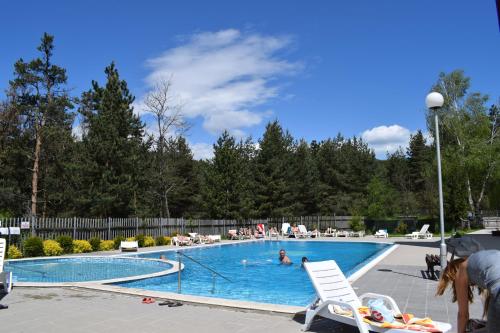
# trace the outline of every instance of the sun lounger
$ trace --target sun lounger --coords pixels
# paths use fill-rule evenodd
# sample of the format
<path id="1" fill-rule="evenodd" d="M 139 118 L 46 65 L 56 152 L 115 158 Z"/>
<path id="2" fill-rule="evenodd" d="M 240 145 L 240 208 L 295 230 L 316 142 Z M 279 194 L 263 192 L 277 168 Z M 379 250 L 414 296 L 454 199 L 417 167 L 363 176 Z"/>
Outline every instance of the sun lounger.
<path id="1" fill-rule="evenodd" d="M 257 224 L 256 232 L 255 233 L 255 238 L 265 238 L 266 233 L 264 224 L 260 223 L 261 224 Z"/>
<path id="2" fill-rule="evenodd" d="M 337 232 L 337 237 L 350 237 L 351 235 L 351 231 L 343 230 Z"/>
<path id="3" fill-rule="evenodd" d="M 378 230 L 374 235 L 377 238 L 388 238 L 388 234 L 387 230 L 383 229 Z"/>
<path id="4" fill-rule="evenodd" d="M 210 240 L 206 237 L 197 233 L 188 233 L 190 240 L 191 238 L 192 243 L 197 244 L 204 244 L 210 242 Z"/>
<path id="5" fill-rule="evenodd" d="M 208 235 L 207 238 L 211 240 L 213 242 L 221 242 L 221 235 Z"/>
<path id="6" fill-rule="evenodd" d="M 291 227 L 289 223 L 283 223 L 281 229 L 281 234 L 283 237 L 287 237 L 290 236 L 291 232 Z"/>
<path id="7" fill-rule="evenodd" d="M 129 251 L 138 251 L 139 246 L 137 241 L 121 241 L 120 245 L 120 249 L 122 252 Z"/>
<path id="8" fill-rule="evenodd" d="M 306 225 L 299 225 L 298 227 L 299 231 L 296 235 L 296 238 L 300 237 L 301 238 L 307 237 L 311 237 L 311 232 L 309 232 L 305 226 Z"/>
<path id="9" fill-rule="evenodd" d="M 237 240 L 242 239 L 239 234 L 237 230 L 235 229 L 231 229 L 229 230 L 228 231 L 228 238 L 231 240 Z"/>
<path id="10" fill-rule="evenodd" d="M 363 317 L 359 312 L 359 308 L 363 305 L 363 301 L 371 299 L 382 299 L 391 309 L 394 314 L 400 314 L 401 312 L 395 301 L 391 297 L 372 293 L 368 293 L 364 294 L 358 298 L 350 284 L 334 260 L 318 262 L 307 262 L 303 264 L 317 293 L 317 300 L 307 307 L 305 322 L 303 330 L 307 331 L 316 315 L 349 325 L 357 327 L 361 333 L 378 332 L 394 333 L 397 332 L 415 332 L 415 330 L 401 329 L 389 329 L 380 327 L 375 323 L 370 324 L 364 321 Z M 451 325 L 447 323 L 433 322 L 436 327 L 443 332 L 447 332 L 451 329 Z"/>
<path id="11" fill-rule="evenodd" d="M 270 238 L 273 237 L 278 237 L 279 235 L 279 234 L 276 229 L 277 228 L 272 227 L 274 228 L 269 228 L 268 230 L 268 234 Z"/>
<path id="12" fill-rule="evenodd" d="M 192 245 L 192 241 L 190 237 L 184 236 L 174 236 L 176 237 L 172 237 L 172 244 L 175 246 L 188 246 Z"/>
<path id="13" fill-rule="evenodd" d="M 362 230 L 360 231 L 353 231 L 349 233 L 349 236 L 352 237 L 364 237 L 365 232 Z"/>
<path id="14" fill-rule="evenodd" d="M 417 239 L 421 238 L 426 239 L 431 239 L 433 235 L 432 233 L 428 232 L 429 224 L 424 224 L 426 225 L 423 225 L 420 231 L 416 231 L 405 235 L 406 238 Z"/>
<path id="15" fill-rule="evenodd" d="M 337 235 L 337 230 L 332 228 L 327 228 L 325 232 L 324 231 L 323 236 L 328 237 L 336 237 Z"/>
<path id="16" fill-rule="evenodd" d="M 7 294 L 9 294 L 12 289 L 12 272 L 5 272 L 3 271 L 4 259 L 6 251 L 6 240 L 2 238 L 0 238 L 0 300 L 4 298 Z M 3 305 L 0 304 L 0 309 L 4 309 L 8 308 L 7 306 Z"/>

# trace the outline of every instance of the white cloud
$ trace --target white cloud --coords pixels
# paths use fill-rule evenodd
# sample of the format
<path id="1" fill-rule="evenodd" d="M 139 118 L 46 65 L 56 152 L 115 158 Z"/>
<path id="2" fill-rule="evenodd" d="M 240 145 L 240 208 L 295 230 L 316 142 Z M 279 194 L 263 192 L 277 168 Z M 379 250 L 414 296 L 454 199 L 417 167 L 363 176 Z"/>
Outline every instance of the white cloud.
<path id="1" fill-rule="evenodd" d="M 261 123 L 268 113 L 255 110 L 259 106 L 279 96 L 279 87 L 275 80 L 279 76 L 294 74 L 300 69 L 301 65 L 282 58 L 277 54 L 290 46 L 291 38 L 284 36 L 266 36 L 253 33 L 246 33 L 233 29 L 215 32 L 203 32 L 190 36 L 179 46 L 169 49 L 159 56 L 148 60 L 147 65 L 152 70 L 145 80 L 149 87 L 153 87 L 159 80 L 172 77 L 172 92 L 182 101 L 184 114 L 189 118 L 204 117 L 203 128 L 212 134 L 218 134 L 224 130 L 228 130 L 234 135 L 242 137 L 245 133 L 244 129 Z M 140 99 L 136 104 L 137 112 L 142 112 Z"/>
<path id="2" fill-rule="evenodd" d="M 209 159 L 213 157 L 214 156 L 212 144 L 204 143 L 193 143 L 195 144 L 190 144 L 190 147 L 193 154 L 193 158 L 197 160 Z"/>
<path id="3" fill-rule="evenodd" d="M 404 149 L 408 146 L 410 135 L 413 133 L 408 129 L 396 124 L 395 125 L 387 126 L 383 125 L 366 130 L 361 134 L 362 139 L 374 150 L 378 158 L 385 158 L 387 153 L 394 153 L 400 146 Z"/>

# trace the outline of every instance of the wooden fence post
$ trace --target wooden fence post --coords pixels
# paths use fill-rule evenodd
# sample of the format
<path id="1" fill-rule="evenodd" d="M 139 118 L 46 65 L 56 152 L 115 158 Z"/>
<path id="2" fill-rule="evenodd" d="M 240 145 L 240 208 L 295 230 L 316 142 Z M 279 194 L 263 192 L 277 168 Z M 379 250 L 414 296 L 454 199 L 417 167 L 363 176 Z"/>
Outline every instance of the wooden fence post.
<path id="1" fill-rule="evenodd" d="M 110 220 L 112 218 L 108 217 L 107 222 L 108 231 L 107 232 L 107 238 L 108 240 L 112 239 L 110 238 L 111 234 L 111 228 L 110 223 L 111 225 Z"/>
<path id="2" fill-rule="evenodd" d="M 73 239 L 76 239 L 76 219 L 78 218 L 74 217 L 73 220 L 73 230 L 72 235 L 73 233 Z"/>

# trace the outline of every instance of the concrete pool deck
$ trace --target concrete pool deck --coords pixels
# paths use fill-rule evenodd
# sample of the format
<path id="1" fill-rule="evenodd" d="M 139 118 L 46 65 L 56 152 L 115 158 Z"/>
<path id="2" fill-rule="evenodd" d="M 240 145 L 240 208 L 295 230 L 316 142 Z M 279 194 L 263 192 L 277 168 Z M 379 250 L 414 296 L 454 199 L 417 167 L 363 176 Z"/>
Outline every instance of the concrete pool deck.
<path id="1" fill-rule="evenodd" d="M 207 305 L 196 305 L 186 304 L 180 307 L 172 308 L 156 305 L 160 300 L 153 304 L 141 304 L 141 296 L 134 296 L 76 288 L 23 288 L 19 287 L 3 300 L 3 304 L 9 305 L 9 309 L 0 311 L 0 327 L 2 332 L 67 332 L 87 332 L 91 330 L 98 332 L 175 332 L 179 331 L 228 332 L 300 332 L 303 321 L 303 314 L 289 315 L 229 309 Z M 399 244 L 398 248 L 352 284 L 358 294 L 370 291 L 389 295 L 393 297 L 403 311 L 455 324 L 456 304 L 451 303 L 451 296 L 434 297 L 437 282 L 426 277 L 424 257 L 426 253 L 439 254 L 439 240 L 435 238 L 431 240 L 408 240 L 401 238 L 377 239 L 370 237 L 358 238 L 325 238 L 318 241 L 356 241 L 393 242 Z M 336 324 L 331 320 L 318 319 L 311 328 L 311 332 L 356 332 L 351 327 Z M 486 234 L 472 235 L 487 247 L 500 249 L 500 242 Z M 475 303 L 471 305 L 471 317 L 480 318 L 482 307 L 477 296 Z M 170 247 L 157 248 L 166 249 Z"/>

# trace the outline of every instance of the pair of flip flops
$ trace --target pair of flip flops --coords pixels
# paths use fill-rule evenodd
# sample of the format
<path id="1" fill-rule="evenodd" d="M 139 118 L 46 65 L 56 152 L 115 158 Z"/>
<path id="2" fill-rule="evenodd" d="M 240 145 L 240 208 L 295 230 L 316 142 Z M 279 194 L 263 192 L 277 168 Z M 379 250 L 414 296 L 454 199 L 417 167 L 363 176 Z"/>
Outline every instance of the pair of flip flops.
<path id="1" fill-rule="evenodd" d="M 183 305 L 182 303 L 168 300 L 167 300 L 165 301 L 164 301 L 160 303 L 158 303 L 158 305 L 162 306 L 166 306 L 165 305 L 169 307 L 178 307 Z"/>
<path id="2" fill-rule="evenodd" d="M 142 303 L 145 304 L 151 304 L 155 302 L 155 299 L 151 297 L 145 297 L 144 299 L 143 297 Z"/>

